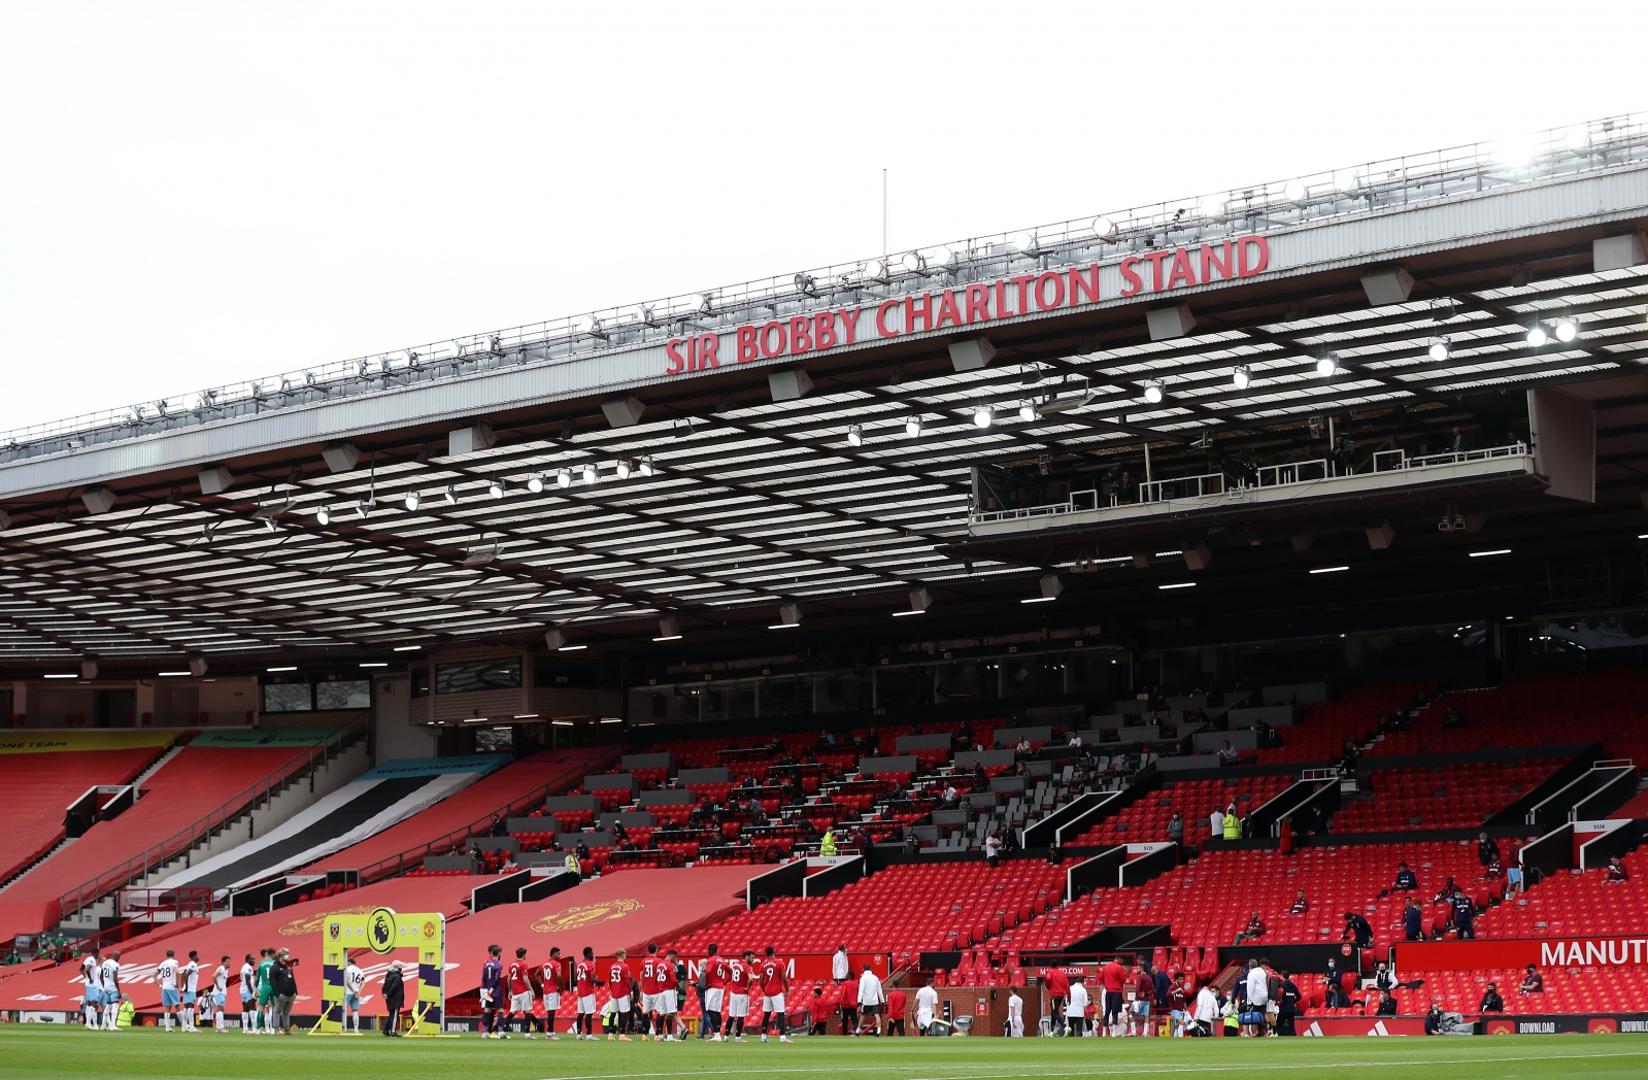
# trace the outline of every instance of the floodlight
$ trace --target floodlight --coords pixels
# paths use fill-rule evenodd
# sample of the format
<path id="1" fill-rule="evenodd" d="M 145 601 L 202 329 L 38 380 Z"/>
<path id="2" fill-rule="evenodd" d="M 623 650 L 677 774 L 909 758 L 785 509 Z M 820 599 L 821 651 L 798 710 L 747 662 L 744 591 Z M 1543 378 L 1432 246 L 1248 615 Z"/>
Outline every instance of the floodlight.
<path id="1" fill-rule="evenodd" d="M 1143 396 L 1145 401 L 1150 404 L 1158 404 L 1162 402 L 1165 396 L 1164 385 L 1159 381 L 1154 381 L 1145 382 L 1143 389 Z"/>
<path id="2" fill-rule="evenodd" d="M 1028 423 L 1036 421 L 1039 417 L 1039 413 L 1036 405 L 1033 401 L 1027 400 L 1019 406 L 1018 414 L 1021 421 Z"/>
<path id="3" fill-rule="evenodd" d="M 912 251 L 904 254 L 900 260 L 902 268 L 908 273 L 925 274 L 927 266 L 927 259 L 918 252 Z"/>
<path id="4" fill-rule="evenodd" d="M 530 476 L 526 485 L 529 492 L 536 494 L 540 493 L 544 490 L 545 484 L 544 476 L 541 473 Z"/>
<path id="5" fill-rule="evenodd" d="M 986 406 L 978 406 L 973 413 L 973 422 L 976 428 L 983 430 L 989 428 L 993 422 L 993 408 Z"/>
<path id="6" fill-rule="evenodd" d="M 582 469 L 582 478 L 584 483 L 588 485 L 592 485 L 598 482 L 599 478 L 598 467 L 593 463 L 586 463 Z"/>
<path id="7" fill-rule="evenodd" d="M 1251 381 L 1250 367 L 1244 365 L 1240 365 L 1234 368 L 1232 375 L 1232 382 L 1235 390 L 1247 390 Z"/>
<path id="8" fill-rule="evenodd" d="M 557 474 L 556 480 L 559 487 L 563 489 L 567 489 L 571 486 L 573 478 L 570 470 L 563 468 Z"/>
<path id="9" fill-rule="evenodd" d="M 1447 360 L 1450 354 L 1450 340 L 1444 337 L 1435 340 L 1428 346 L 1428 355 L 1433 361 L 1440 362 Z"/>
<path id="10" fill-rule="evenodd" d="M 1339 367 L 1336 357 L 1331 353 L 1320 356 L 1315 362 L 1315 370 L 1318 376 L 1328 378 L 1338 373 Z"/>
<path id="11" fill-rule="evenodd" d="M 1286 182 L 1283 189 L 1284 196 L 1287 200 L 1296 204 L 1302 204 L 1307 200 L 1308 190 L 1304 182 L 1298 179 L 1294 179 Z"/>
<path id="12" fill-rule="evenodd" d="M 862 264 L 861 275 L 864 279 L 885 283 L 888 279 L 888 270 L 885 262 L 879 258 L 873 258 Z"/>
<path id="13" fill-rule="evenodd" d="M 905 429 L 907 436 L 914 438 L 919 437 L 922 433 L 922 422 L 921 417 L 912 415 L 905 420 Z"/>
<path id="14" fill-rule="evenodd" d="M 1114 220 L 1105 216 L 1099 216 L 1092 220 L 1091 227 L 1095 237 L 1102 241 L 1110 241 L 1115 239 L 1118 233 L 1118 227 Z"/>
<path id="15" fill-rule="evenodd" d="M 331 512 L 329 507 L 323 506 L 318 508 L 315 514 L 316 520 L 319 525 L 324 527 L 330 524 L 331 516 Z"/>
<path id="16" fill-rule="evenodd" d="M 1528 330 L 1525 340 L 1530 347 L 1539 348 L 1547 344 L 1549 339 L 1548 335 L 1543 325 L 1537 323 Z"/>
<path id="17" fill-rule="evenodd" d="M 421 496 L 417 491 L 408 491 L 404 497 L 403 501 L 406 509 L 410 512 L 416 512 L 420 506 Z"/>
<path id="18" fill-rule="evenodd" d="M 497 480 L 494 480 L 489 483 L 488 490 L 490 497 L 494 499 L 500 499 L 504 497 L 505 489 L 503 483 Z"/>
<path id="19" fill-rule="evenodd" d="M 846 438 L 850 446 L 859 447 L 863 445 L 863 435 L 861 425 L 855 424 L 849 427 Z"/>
<path id="20" fill-rule="evenodd" d="M 1559 342 L 1566 343 L 1572 342 L 1578 335 L 1578 325 L 1570 318 L 1561 318 L 1554 323 L 1554 335 Z"/>

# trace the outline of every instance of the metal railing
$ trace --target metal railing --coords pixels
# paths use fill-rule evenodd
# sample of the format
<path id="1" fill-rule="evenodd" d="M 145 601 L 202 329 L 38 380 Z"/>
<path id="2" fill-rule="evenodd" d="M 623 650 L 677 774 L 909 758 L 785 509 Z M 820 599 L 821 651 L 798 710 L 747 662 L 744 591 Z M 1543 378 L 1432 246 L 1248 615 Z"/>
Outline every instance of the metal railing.
<path id="1" fill-rule="evenodd" d="M 1178 500 L 1211 498 L 1257 490 L 1317 484 L 1356 473 L 1341 473 L 1330 460 L 1320 458 L 1263 466 L 1253 471 L 1253 483 L 1239 478 L 1233 485 L 1223 473 L 1200 474 L 1141 482 L 1136 502 L 1124 503 L 1112 498 L 1107 505 L 1094 492 L 1092 500 L 1079 506 L 1072 500 L 1029 507 L 969 514 L 971 525 L 1054 516 L 1087 510 L 1162 503 Z M 1450 467 L 1475 462 L 1525 458 L 1531 450 L 1526 443 L 1519 441 L 1496 447 L 1411 456 L 1402 450 L 1381 451 L 1373 455 L 1372 472 L 1382 474 Z"/>
<path id="2" fill-rule="evenodd" d="M 1648 162 L 1648 114 L 1623 114 L 1533 133 L 1526 140 L 1479 142 L 1179 199 L 1007 233 L 987 234 L 937 246 L 761 279 L 334 362 L 298 365 L 281 373 L 116 409 L 107 409 L 0 433 L 0 462 L 51 453 L 326 400 L 529 364 L 551 363 L 660 343 L 674 336 L 770 319 L 1048 267 L 1110 260 L 1148 250 L 1281 229 Z"/>
<path id="3" fill-rule="evenodd" d="M 582 760 L 574 763 L 548 781 L 506 803 L 480 815 L 464 825 L 449 831 L 433 840 L 409 847 L 401 852 L 378 860 L 358 870 L 358 885 L 364 885 L 401 874 L 410 869 L 421 867 L 425 856 L 444 854 L 461 849 L 471 838 L 488 830 L 494 817 L 500 817 L 506 820 L 536 806 L 541 806 L 546 798 L 563 791 L 594 769 L 605 767 L 618 753 L 615 749 L 608 759 L 594 761 Z"/>
<path id="4" fill-rule="evenodd" d="M 248 811 L 266 803 L 276 794 L 305 775 L 311 776 L 334 755 L 367 732 L 364 725 L 355 725 L 330 732 L 322 742 L 296 752 L 292 758 L 181 829 L 114 867 L 103 871 L 59 896 L 57 918 L 63 918 L 94 903 L 108 893 L 155 870 L 204 841 Z"/>

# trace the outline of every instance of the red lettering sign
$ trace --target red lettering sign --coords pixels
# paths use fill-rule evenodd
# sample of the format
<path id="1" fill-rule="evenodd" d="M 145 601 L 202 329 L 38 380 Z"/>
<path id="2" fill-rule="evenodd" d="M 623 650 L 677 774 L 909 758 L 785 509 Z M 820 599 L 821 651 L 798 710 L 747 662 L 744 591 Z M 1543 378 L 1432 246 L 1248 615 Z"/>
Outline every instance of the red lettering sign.
<path id="1" fill-rule="evenodd" d="M 882 300 L 863 319 L 867 341 L 890 341 L 906 335 L 972 326 L 1030 314 L 1083 308 L 1101 301 L 1100 264 L 1055 269 Z M 1218 242 L 1127 256 L 1118 265 L 1123 299 L 1252 277 L 1269 268 L 1269 247 L 1265 236 L 1251 235 Z M 733 328 L 733 357 L 737 363 L 798 357 L 814 351 L 858 344 L 862 308 L 850 306 Z M 720 334 L 709 332 L 669 340 L 665 345 L 666 375 L 690 374 L 719 367 Z"/>

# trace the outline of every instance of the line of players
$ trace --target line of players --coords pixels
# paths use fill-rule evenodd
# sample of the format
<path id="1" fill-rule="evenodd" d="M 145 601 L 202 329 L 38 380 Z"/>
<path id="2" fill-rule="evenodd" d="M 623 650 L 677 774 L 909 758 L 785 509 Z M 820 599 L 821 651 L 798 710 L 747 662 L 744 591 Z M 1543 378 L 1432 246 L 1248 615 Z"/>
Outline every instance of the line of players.
<path id="1" fill-rule="evenodd" d="M 687 967 L 673 948 L 660 955 L 657 944 L 649 944 L 637 978 L 622 948 L 602 971 L 591 947 L 585 947 L 580 958 L 568 965 L 557 946 L 540 966 L 529 961 L 527 948 L 516 948 L 514 960 L 505 967 L 500 946 L 490 945 L 481 975 L 482 1037 L 507 1038 L 506 1025 L 530 1040 L 541 1027 L 534 1009 L 541 994 L 543 1009 L 542 1029 L 550 1040 L 560 1038 L 554 1027 L 563 992 L 571 992 L 576 1004 L 573 1035 L 576 1040 L 597 1040 L 597 989 L 604 987 L 608 992 L 599 1023 L 608 1041 L 632 1041 L 632 1036 L 666 1042 L 686 1039 L 686 1029 L 680 1018 L 680 1000 L 687 990 Z M 718 946 L 710 944 L 704 964 L 704 1031 L 711 1041 L 743 1042 L 753 989 L 760 989 L 763 1012 L 758 1036 L 767 1043 L 769 1026 L 776 1029 L 778 1041 L 787 1043 L 786 998 L 789 986 L 786 965 L 769 945 L 760 961 L 751 949 L 739 957 L 721 957 Z"/>

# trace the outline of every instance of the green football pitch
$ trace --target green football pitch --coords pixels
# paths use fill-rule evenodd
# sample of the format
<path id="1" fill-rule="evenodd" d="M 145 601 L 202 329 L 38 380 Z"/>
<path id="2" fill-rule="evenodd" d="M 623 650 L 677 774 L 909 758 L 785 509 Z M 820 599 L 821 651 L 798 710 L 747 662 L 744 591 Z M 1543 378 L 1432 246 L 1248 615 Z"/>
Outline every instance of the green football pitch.
<path id="1" fill-rule="evenodd" d="M 1034 1039 L 800 1039 L 792 1044 L 654 1044 L 528 1040 L 485 1041 L 473 1036 L 423 1041 L 360 1037 L 252 1037 L 236 1033 L 187 1035 L 148 1030 L 106 1033 L 64 1028 L 0 1024 L 0 1076 L 31 1080 L 135 1080 L 139 1078 L 208 1078 L 212 1080 L 395 1080 L 473 1076 L 493 1080 L 662 1080 L 677 1076 L 712 1078 L 815 1077 L 824 1080 L 1041 1080 L 1102 1075 L 1186 1077 L 1225 1073 L 1270 1077 L 1317 1076 L 1373 1080 L 1517 1080 L 1579 1076 L 1600 1080 L 1648 1078 L 1648 1040 L 1625 1036 L 1539 1036 L 1420 1039 L 1382 1038 L 1077 1041 Z"/>

